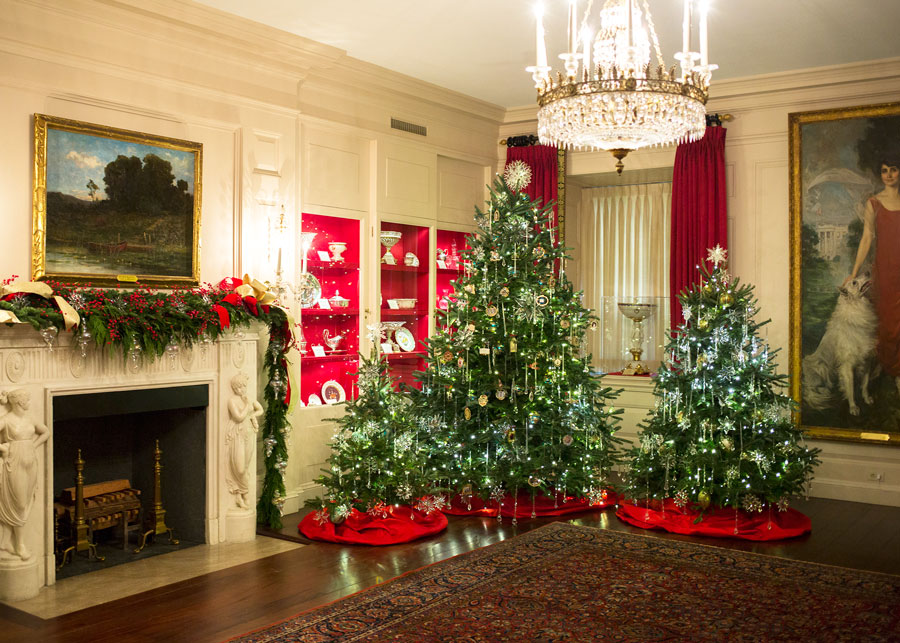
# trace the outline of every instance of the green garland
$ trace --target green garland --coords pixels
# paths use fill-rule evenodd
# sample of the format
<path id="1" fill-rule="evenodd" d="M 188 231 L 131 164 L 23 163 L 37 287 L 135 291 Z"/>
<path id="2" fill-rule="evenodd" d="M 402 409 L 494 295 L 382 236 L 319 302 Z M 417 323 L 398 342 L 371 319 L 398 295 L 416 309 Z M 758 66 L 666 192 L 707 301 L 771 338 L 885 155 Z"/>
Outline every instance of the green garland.
<path id="1" fill-rule="evenodd" d="M 217 286 L 206 285 L 198 288 L 156 291 L 141 285 L 104 289 L 48 281 L 54 294 L 62 297 L 79 312 L 81 320 L 74 332 L 77 336 L 86 336 L 85 328 L 94 344 L 106 348 L 113 354 L 120 351 L 124 360 L 137 347 L 152 358 L 162 356 L 169 344 L 192 346 L 199 341 L 216 339 L 228 327 L 248 327 L 257 320 L 269 327 L 269 344 L 264 360 L 269 379 L 263 395 L 266 406 L 263 434 L 266 473 L 257 507 L 257 521 L 276 529 L 282 527 L 281 514 L 285 498 L 284 474 L 288 458 L 286 438 L 291 426 L 287 419 L 289 389 L 286 355 L 293 344 L 293 336 L 286 312 L 278 307 L 261 305 L 252 297 L 242 297 L 233 291 L 233 284 L 240 284 L 240 280 L 225 280 Z M 29 324 L 39 331 L 52 326 L 61 331 L 66 327 L 63 317 L 53 300 L 32 294 L 14 293 L 0 300 L 0 309 L 13 312 L 20 322 Z M 14 277 L 3 281 L 5 286 L 15 281 Z"/>

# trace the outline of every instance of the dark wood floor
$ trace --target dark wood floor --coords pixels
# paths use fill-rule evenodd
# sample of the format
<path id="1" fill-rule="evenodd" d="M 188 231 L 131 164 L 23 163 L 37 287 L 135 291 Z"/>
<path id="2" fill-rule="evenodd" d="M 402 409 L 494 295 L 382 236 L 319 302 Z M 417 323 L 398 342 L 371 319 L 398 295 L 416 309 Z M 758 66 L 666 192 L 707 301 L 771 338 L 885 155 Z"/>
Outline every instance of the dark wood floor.
<path id="1" fill-rule="evenodd" d="M 546 524 L 552 519 L 521 520 L 515 527 L 506 519 L 499 525 L 495 519 L 451 517 L 447 531 L 430 539 L 387 547 L 353 547 L 319 543 L 46 621 L 0 604 L 0 641 L 116 642 L 149 641 L 219 642 L 295 615 L 412 570 L 505 539 Z M 583 514 L 564 519 L 580 524 L 681 540 L 689 540 L 722 547 L 846 567 L 900 574 L 900 508 L 818 499 L 796 502 L 795 507 L 812 518 L 813 533 L 790 541 L 762 543 L 716 539 L 696 539 L 635 529 L 619 521 L 611 510 Z M 283 535 L 294 536 L 299 515 L 286 516 Z"/>

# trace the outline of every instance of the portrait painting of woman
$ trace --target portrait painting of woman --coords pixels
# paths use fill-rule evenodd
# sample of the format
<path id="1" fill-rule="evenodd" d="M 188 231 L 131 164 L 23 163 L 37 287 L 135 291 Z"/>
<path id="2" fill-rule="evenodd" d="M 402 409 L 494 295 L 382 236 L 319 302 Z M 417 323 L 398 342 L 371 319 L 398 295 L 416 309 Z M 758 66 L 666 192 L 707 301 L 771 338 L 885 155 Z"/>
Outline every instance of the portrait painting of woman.
<path id="1" fill-rule="evenodd" d="M 900 104 L 791 114 L 792 176 L 792 324 L 792 394 L 800 400 L 801 425 L 849 432 L 884 435 L 887 441 L 900 440 L 900 192 Z"/>

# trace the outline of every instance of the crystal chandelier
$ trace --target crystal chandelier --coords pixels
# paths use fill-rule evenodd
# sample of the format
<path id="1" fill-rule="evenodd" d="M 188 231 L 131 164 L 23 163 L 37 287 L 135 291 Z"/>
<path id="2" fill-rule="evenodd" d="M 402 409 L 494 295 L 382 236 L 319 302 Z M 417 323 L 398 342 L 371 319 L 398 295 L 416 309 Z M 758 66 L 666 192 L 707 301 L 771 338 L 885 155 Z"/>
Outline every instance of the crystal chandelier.
<path id="1" fill-rule="evenodd" d="M 632 150 L 701 138 L 705 130 L 705 105 L 712 71 L 718 68 L 708 62 L 707 27 L 708 3 L 700 0 L 699 21 L 699 52 L 690 51 L 694 0 L 684 0 L 683 39 L 682 50 L 674 55 L 681 65 L 677 74 L 675 65 L 667 69 L 663 59 L 647 0 L 606 0 L 600 11 L 600 26 L 594 33 L 588 25 L 594 0 L 589 0 L 579 25 L 577 0 L 569 0 L 567 51 L 560 54 L 565 69 L 552 78 L 545 45 L 542 8 L 537 7 L 537 65 L 525 68 L 532 73 L 538 95 L 538 135 L 542 143 L 577 149 L 609 150 L 617 159 L 617 172 L 621 174 L 625 155 Z M 656 59 L 651 64 L 651 52 Z"/>

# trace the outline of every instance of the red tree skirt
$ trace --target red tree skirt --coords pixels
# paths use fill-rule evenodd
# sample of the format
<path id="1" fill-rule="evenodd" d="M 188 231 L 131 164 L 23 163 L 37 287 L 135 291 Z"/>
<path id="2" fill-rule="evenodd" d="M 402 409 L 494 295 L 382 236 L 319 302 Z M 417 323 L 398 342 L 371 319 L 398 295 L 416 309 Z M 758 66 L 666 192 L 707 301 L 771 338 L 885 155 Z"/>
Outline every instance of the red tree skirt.
<path id="1" fill-rule="evenodd" d="M 378 518 L 354 509 L 342 524 L 335 525 L 327 518 L 323 523 L 316 519 L 317 511 L 309 512 L 298 525 L 299 532 L 310 539 L 344 544 L 387 545 L 407 542 L 433 535 L 442 531 L 447 527 L 448 520 L 439 510 L 427 514 L 409 506 L 391 507 L 391 512 L 386 518 Z"/>
<path id="2" fill-rule="evenodd" d="M 669 498 L 661 502 L 652 500 L 647 508 L 641 503 L 635 504 L 631 501 L 623 502 L 615 515 L 627 523 L 644 529 L 660 529 L 679 534 L 742 539 L 759 541 L 778 540 L 795 537 L 811 531 L 811 520 L 800 512 L 790 508 L 783 512 L 767 508 L 760 513 L 751 513 L 731 508 L 710 508 L 702 513 L 702 520 L 695 522 L 701 512 L 688 507 L 680 508 Z"/>
<path id="3" fill-rule="evenodd" d="M 532 504 L 532 495 L 526 491 L 519 491 L 517 503 L 510 495 L 503 498 L 499 513 L 504 517 L 530 518 L 533 512 L 536 517 L 545 516 L 555 516 L 584 511 L 607 508 L 616 504 L 618 496 L 613 492 L 608 492 L 605 499 L 593 505 L 585 498 L 566 497 L 564 503 L 562 494 L 558 494 L 556 498 L 537 493 Z M 485 501 L 475 495 L 469 503 L 456 494 L 451 500 L 450 506 L 443 509 L 444 514 L 463 516 L 481 516 L 496 517 L 498 513 L 497 501 Z"/>

